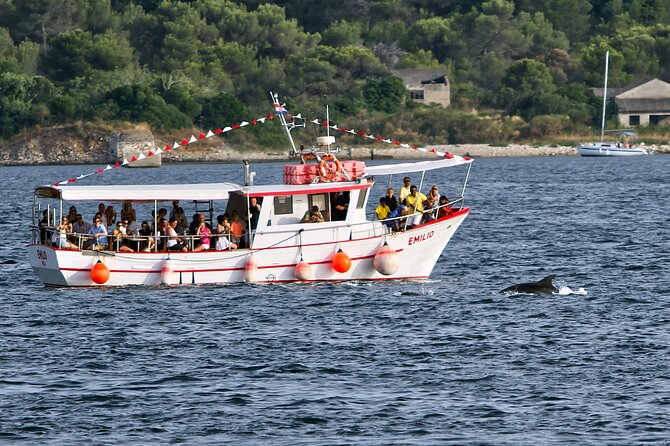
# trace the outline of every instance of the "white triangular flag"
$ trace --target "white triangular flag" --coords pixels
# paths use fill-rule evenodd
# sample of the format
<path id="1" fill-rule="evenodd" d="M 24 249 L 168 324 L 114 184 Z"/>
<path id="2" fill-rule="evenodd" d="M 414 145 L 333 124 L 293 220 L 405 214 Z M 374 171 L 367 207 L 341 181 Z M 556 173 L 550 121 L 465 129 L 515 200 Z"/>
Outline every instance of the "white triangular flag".
<path id="1" fill-rule="evenodd" d="M 109 170 L 113 169 L 113 167 L 109 165 L 107 165 L 105 169 L 105 170 Z"/>
<path id="2" fill-rule="evenodd" d="M 130 163 L 129 162 L 126 158 L 124 158 L 122 164 L 122 165 L 126 165 Z"/>
<path id="3" fill-rule="evenodd" d="M 180 147 L 179 143 L 175 141 L 172 148 L 175 149 Z"/>
<path id="4" fill-rule="evenodd" d="M 214 134 L 211 130 L 211 128 L 206 135 L 207 139 L 208 138 L 212 136 L 214 136 Z"/>
<path id="5" fill-rule="evenodd" d="M 137 158 L 139 160 L 145 159 L 146 157 L 141 151 L 139 155 Z"/>
<path id="6" fill-rule="evenodd" d="M 302 119 L 301 113 L 298 114 L 294 116 L 295 118 Z M 259 120 L 260 122 L 260 119 Z"/>
<path id="7" fill-rule="evenodd" d="M 157 149 L 154 153 L 154 155 L 157 155 L 162 153 L 163 151 L 162 152 L 161 148 L 157 148 Z"/>
<path id="8" fill-rule="evenodd" d="M 244 122 L 240 123 L 240 127 L 246 126 L 249 125 L 249 122 L 243 121 Z"/>
<path id="9" fill-rule="evenodd" d="M 189 145 L 190 144 L 194 142 L 197 142 L 197 138 L 193 135 L 192 135 L 189 141 Z"/>
<path id="10" fill-rule="evenodd" d="M 222 132 L 227 132 L 232 130 L 232 128 L 228 126 L 226 127 L 223 129 L 222 128 Z"/>
<path id="11" fill-rule="evenodd" d="M 261 118 L 257 120 L 258 122 L 265 123 L 266 118 Z"/>

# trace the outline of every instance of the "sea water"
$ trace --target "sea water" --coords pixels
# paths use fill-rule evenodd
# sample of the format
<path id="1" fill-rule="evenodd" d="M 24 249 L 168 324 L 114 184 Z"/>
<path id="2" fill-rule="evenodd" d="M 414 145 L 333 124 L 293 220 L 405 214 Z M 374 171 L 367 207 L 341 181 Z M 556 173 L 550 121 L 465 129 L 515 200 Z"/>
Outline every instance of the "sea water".
<path id="1" fill-rule="evenodd" d="M 429 281 L 407 282 L 66 289 L 44 288 L 25 260 L 33 187 L 95 171 L 99 166 L 0 167 L 4 196 L 0 203 L 0 441 L 12 444 L 496 444 L 666 444 L 670 438 L 670 216 L 669 156 L 616 159 L 567 157 L 477 159 L 473 166 L 465 200 L 471 212 L 440 258 Z M 158 169 L 117 169 L 80 181 L 85 184 L 170 183 L 209 181 L 242 181 L 242 164 L 166 164 Z M 498 291 L 515 283 L 535 281 L 555 273 L 559 294 L 506 296 Z M 426 174 L 424 189 L 434 183 L 450 196 L 460 193 L 450 169 Z M 254 164 L 257 183 L 281 181 L 281 164 Z M 385 185 L 382 178 L 370 201 L 371 212 Z M 78 208 L 90 218 L 98 203 Z M 400 188 L 400 176 L 391 185 Z"/>

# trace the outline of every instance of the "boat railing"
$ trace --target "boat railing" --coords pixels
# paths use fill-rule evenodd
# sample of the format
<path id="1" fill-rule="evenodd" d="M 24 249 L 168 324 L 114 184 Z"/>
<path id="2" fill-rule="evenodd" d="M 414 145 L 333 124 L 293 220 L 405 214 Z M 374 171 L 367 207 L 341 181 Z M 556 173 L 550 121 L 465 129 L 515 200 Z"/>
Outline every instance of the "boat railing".
<path id="1" fill-rule="evenodd" d="M 121 236 L 108 233 L 107 237 L 108 243 L 105 250 L 116 251 L 120 251 L 122 246 L 128 246 L 135 252 L 143 251 L 150 247 L 150 252 L 161 252 L 166 251 L 161 247 L 162 242 L 156 243 L 156 237 L 152 236 L 133 235 Z M 39 244 L 52 247 L 55 246 L 58 235 L 58 229 L 54 226 L 44 226 L 30 225 L 32 244 Z M 94 238 L 87 234 L 72 232 L 65 233 L 67 240 L 80 250 L 88 249 L 86 243 Z M 192 252 L 201 237 L 200 235 L 183 234 L 179 236 L 185 243 L 188 250 Z M 226 237 L 230 245 L 232 234 L 226 233 L 224 234 L 211 234 L 210 239 L 215 243 L 216 238 L 221 237 Z M 247 234 L 243 234 L 244 239 Z"/>

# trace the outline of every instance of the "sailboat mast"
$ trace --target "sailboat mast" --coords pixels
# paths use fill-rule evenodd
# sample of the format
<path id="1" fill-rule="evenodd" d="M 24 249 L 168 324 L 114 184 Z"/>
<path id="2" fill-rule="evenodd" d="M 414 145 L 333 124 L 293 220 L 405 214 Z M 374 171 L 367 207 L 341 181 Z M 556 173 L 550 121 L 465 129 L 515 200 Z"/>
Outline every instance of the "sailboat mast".
<path id="1" fill-rule="evenodd" d="M 604 134 L 606 115 L 605 117 L 606 109 L 607 94 L 608 72 L 609 50 L 606 52 L 605 75 L 603 97 L 602 121 L 601 128 L 601 142 L 605 141 L 604 140 Z"/>

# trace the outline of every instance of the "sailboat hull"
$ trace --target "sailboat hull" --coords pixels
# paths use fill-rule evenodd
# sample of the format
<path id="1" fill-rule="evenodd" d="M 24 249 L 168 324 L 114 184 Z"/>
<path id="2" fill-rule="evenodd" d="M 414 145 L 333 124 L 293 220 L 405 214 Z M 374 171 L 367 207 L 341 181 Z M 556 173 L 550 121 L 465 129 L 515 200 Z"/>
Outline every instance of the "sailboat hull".
<path id="1" fill-rule="evenodd" d="M 594 157 L 609 156 L 634 156 L 649 155 L 652 153 L 645 148 L 635 147 L 630 148 L 618 147 L 616 143 L 596 143 L 592 144 L 585 144 L 577 146 L 578 153 L 582 156 L 590 156 Z"/>

